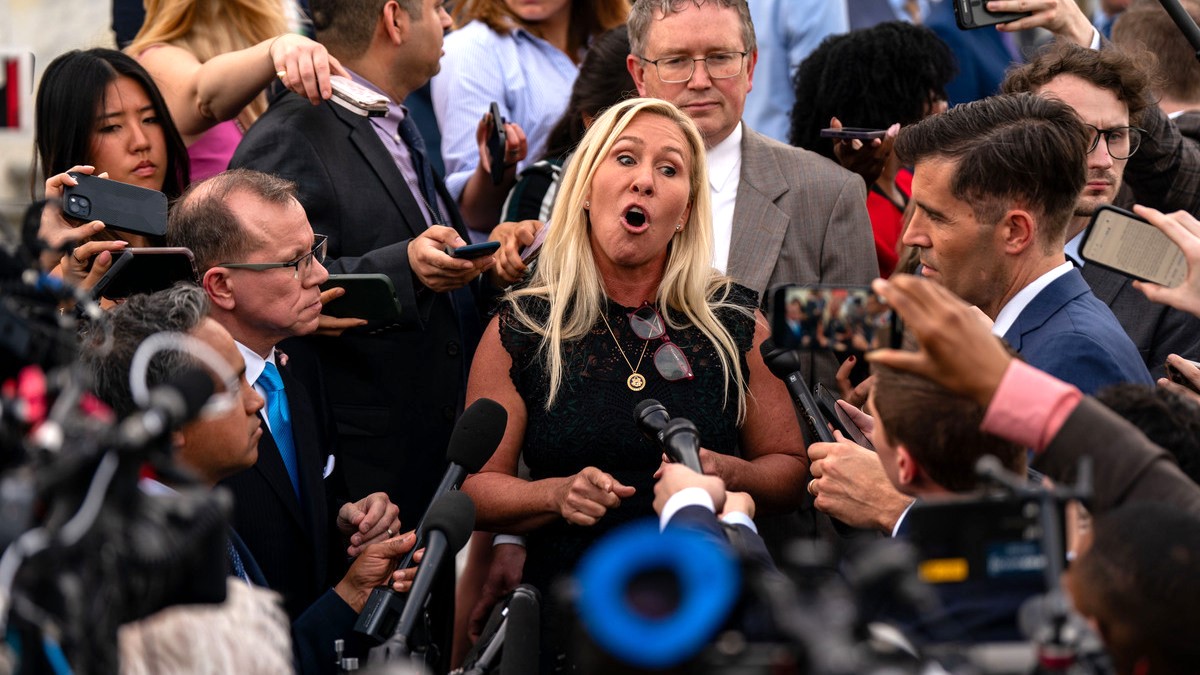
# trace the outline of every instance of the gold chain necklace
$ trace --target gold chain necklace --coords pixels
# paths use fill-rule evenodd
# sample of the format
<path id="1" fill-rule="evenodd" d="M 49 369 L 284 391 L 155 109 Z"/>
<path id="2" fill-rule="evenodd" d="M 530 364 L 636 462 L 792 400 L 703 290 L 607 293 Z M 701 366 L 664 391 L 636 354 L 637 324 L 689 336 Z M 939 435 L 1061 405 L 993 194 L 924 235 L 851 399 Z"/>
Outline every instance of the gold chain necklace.
<path id="1" fill-rule="evenodd" d="M 641 391 L 646 386 L 646 379 L 638 371 L 646 353 L 650 341 L 644 341 L 643 349 L 636 368 L 630 361 L 624 352 L 615 334 L 608 322 L 602 308 L 601 317 L 608 331 L 613 338 L 620 354 L 632 371 L 631 374 L 627 379 L 627 387 L 632 391 Z"/>

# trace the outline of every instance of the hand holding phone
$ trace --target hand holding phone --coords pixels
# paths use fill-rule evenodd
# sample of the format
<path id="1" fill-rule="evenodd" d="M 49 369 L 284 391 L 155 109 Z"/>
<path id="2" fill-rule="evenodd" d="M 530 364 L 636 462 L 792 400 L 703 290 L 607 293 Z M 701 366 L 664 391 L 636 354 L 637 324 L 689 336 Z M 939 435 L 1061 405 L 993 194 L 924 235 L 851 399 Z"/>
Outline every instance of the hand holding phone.
<path id="1" fill-rule="evenodd" d="M 987 0 L 953 0 L 955 19 L 960 30 L 970 30 L 1012 21 L 1032 14 L 1030 12 L 992 12 L 986 9 Z"/>
<path id="2" fill-rule="evenodd" d="M 490 107 L 490 120 L 487 141 L 490 163 L 490 173 L 493 185 L 499 185 L 503 182 L 505 172 L 508 167 L 505 162 L 507 140 L 505 128 L 506 120 L 500 113 L 498 102 L 491 102 Z"/>
<path id="3" fill-rule="evenodd" d="M 447 247 L 446 252 L 452 257 L 460 259 L 476 259 L 494 254 L 500 247 L 500 241 L 488 241 L 480 243 L 467 245 L 455 248 Z"/>
<path id="4" fill-rule="evenodd" d="M 165 235 L 167 224 L 167 198 L 162 192 L 82 173 L 70 172 L 70 176 L 77 184 L 63 186 L 63 216 L 79 221 L 101 220 L 108 228 L 154 237 L 161 237 Z"/>
<path id="5" fill-rule="evenodd" d="M 1084 260 L 1143 281 L 1148 281 L 1170 288 L 1178 286 L 1185 280 L 1187 272 L 1187 261 L 1183 251 L 1158 228 L 1133 213 L 1106 205 L 1096 210 L 1086 230 L 1080 252 Z"/>
<path id="6" fill-rule="evenodd" d="M 386 116 L 388 111 L 387 107 L 388 99 L 382 95 L 367 88 L 348 78 L 336 75 L 330 75 L 330 82 L 332 89 L 332 95 L 330 101 L 358 115 L 368 117 L 379 117 Z"/>
<path id="7" fill-rule="evenodd" d="M 858 140 L 867 141 L 875 139 L 882 139 L 887 135 L 887 130 L 852 127 L 844 127 L 840 128 L 830 127 L 821 130 L 819 133 L 820 137 L 845 140 Z"/>
<path id="8" fill-rule="evenodd" d="M 1167 379 L 1172 382 L 1181 386 L 1200 396 L 1200 363 L 1186 359 L 1179 358 L 1184 362 L 1183 368 L 1186 369 L 1190 366 L 1191 373 L 1182 372 L 1181 368 L 1177 367 L 1168 359 L 1165 365 Z"/>

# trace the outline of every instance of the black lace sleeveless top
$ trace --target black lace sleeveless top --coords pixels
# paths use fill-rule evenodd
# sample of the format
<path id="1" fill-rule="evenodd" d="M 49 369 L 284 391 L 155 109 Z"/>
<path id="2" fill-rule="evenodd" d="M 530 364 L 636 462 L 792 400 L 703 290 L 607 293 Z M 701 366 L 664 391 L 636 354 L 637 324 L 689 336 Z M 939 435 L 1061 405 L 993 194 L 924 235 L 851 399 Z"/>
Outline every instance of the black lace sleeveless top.
<path id="1" fill-rule="evenodd" d="M 668 329 L 667 336 L 682 349 L 691 364 L 695 379 L 666 382 L 655 369 L 652 356 L 663 340 L 643 341 L 632 332 L 627 315 L 636 309 L 609 302 L 604 315 L 624 353 L 623 357 L 605 323 L 600 320 L 585 337 L 563 345 L 565 376 L 552 409 L 546 409 L 550 381 L 545 361 L 538 354 L 540 337 L 517 321 L 507 303 L 499 311 L 500 338 L 513 360 L 510 375 L 528 410 L 522 455 L 534 480 L 572 475 L 591 465 L 611 474 L 621 483 L 635 487 L 638 492 L 591 527 L 570 526 L 562 520 L 529 535 L 525 580 L 547 590 L 546 583 L 558 574 L 571 572 L 586 546 L 617 525 L 652 515 L 654 475 L 663 451 L 640 434 L 632 410 L 647 397 L 659 400 L 673 417 L 686 417 L 697 426 L 703 446 L 716 452 L 740 455 L 736 397 L 732 389 L 726 400 L 724 374 L 715 348 L 697 328 Z M 735 341 L 743 374 L 747 373 L 746 354 L 752 346 L 757 293 L 735 284 L 727 301 L 747 310 L 721 309 L 716 314 Z M 521 298 L 522 308 L 540 321 L 548 315 L 548 302 L 537 298 Z M 626 382 L 632 371 L 625 358 L 644 376 L 647 384 L 641 391 L 630 391 Z"/>

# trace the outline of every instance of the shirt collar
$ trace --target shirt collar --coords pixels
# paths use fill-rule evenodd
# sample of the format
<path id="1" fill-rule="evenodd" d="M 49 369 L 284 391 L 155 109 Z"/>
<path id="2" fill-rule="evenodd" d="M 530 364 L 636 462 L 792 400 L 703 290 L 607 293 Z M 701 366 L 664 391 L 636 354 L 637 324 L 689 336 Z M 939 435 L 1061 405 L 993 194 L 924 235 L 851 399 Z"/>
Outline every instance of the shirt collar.
<path id="1" fill-rule="evenodd" d="M 993 334 L 1002 337 L 1007 333 L 1017 318 L 1032 301 L 1047 287 L 1057 279 L 1073 270 L 1074 266 L 1071 262 L 1067 261 L 1045 273 L 1019 291 L 998 313 L 992 329 Z"/>
<path id="2" fill-rule="evenodd" d="M 714 191 L 720 191 L 725 185 L 733 174 L 739 163 L 741 154 L 741 144 L 743 136 L 743 124 L 739 122 L 729 136 L 711 148 L 707 152 L 707 162 L 710 186 Z"/>
<path id="3" fill-rule="evenodd" d="M 275 363 L 275 348 L 273 347 L 268 355 L 265 359 L 246 346 L 239 342 L 235 341 L 236 346 L 243 357 L 246 368 L 246 381 L 253 386 L 264 370 L 267 362 Z"/>

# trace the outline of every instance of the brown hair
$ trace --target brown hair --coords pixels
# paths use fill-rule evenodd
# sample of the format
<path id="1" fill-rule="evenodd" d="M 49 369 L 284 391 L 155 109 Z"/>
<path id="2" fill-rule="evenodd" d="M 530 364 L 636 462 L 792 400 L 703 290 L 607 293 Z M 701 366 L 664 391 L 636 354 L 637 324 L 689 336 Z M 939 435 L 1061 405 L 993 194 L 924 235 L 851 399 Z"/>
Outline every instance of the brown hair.
<path id="1" fill-rule="evenodd" d="M 313 27 L 318 40 L 338 57 L 352 59 L 362 56 L 370 45 L 376 25 L 387 0 L 309 0 Z M 415 20 L 421 20 L 423 0 L 396 0 L 403 11 Z"/>
<path id="2" fill-rule="evenodd" d="M 1009 470 L 1023 474 L 1025 470 L 1025 450 L 1020 445 L 980 431 L 986 409 L 972 399 L 958 395 L 921 376 L 875 364 L 872 369 L 876 379 L 873 392 L 875 412 L 882 423 L 890 444 L 904 445 L 930 479 L 945 489 L 955 492 L 964 492 L 977 488 L 975 464 L 983 455 L 993 455 Z"/>
<path id="3" fill-rule="evenodd" d="M 1128 108 L 1131 124 L 1136 125 L 1146 107 L 1152 104 L 1149 97 L 1149 79 L 1146 73 L 1129 54 L 1117 49 L 1094 50 L 1069 43 L 1056 42 L 1046 51 L 1030 62 L 1009 71 L 1001 85 L 1001 91 L 1006 94 L 1033 93 L 1060 75 L 1074 75 L 1100 88 L 1112 91 Z M 1190 58 L 1193 62 L 1195 58 L 1193 53 Z"/>
<path id="4" fill-rule="evenodd" d="M 1119 50 L 1128 54 L 1138 62 L 1142 62 L 1153 75 L 1153 85 L 1162 93 L 1176 100 L 1189 102 L 1200 99 L 1200 66 L 1197 62 L 1194 49 L 1166 12 L 1158 5 L 1137 6 L 1123 13 L 1113 27 L 1112 40 Z M 1194 21 L 1200 22 L 1200 5 L 1188 0 L 1184 0 L 1181 4 Z"/>
<path id="5" fill-rule="evenodd" d="M 634 55 L 645 56 L 646 42 L 651 22 L 656 19 L 656 14 L 662 19 L 672 14 L 683 11 L 686 5 L 690 4 L 697 7 L 708 2 L 720 8 L 734 8 L 738 14 L 740 22 L 744 49 L 752 54 L 757 51 L 756 36 L 747 0 L 637 0 L 630 11 L 628 20 L 631 51 Z"/>
<path id="6" fill-rule="evenodd" d="M 1028 94 L 1009 94 L 966 103 L 902 128 L 893 149 L 904 163 L 914 165 L 925 159 L 946 159 L 957 164 L 950 188 L 955 198 L 970 203 L 977 221 L 994 225 L 1015 202 L 1038 215 L 1038 238 L 1045 253 L 1063 247 L 1066 228 L 1086 180 L 1086 159 L 1090 133 L 1070 107 L 1061 102 Z"/>
<path id="7" fill-rule="evenodd" d="M 630 0 L 571 0 L 569 33 L 566 53 L 574 60 L 578 57 L 580 50 L 586 48 L 592 37 L 625 23 L 630 11 Z M 455 27 L 460 27 L 473 20 L 481 21 L 498 33 L 505 33 L 515 27 L 523 28 L 542 38 L 537 26 L 527 24 L 509 8 L 505 0 L 467 0 L 454 8 Z"/>

